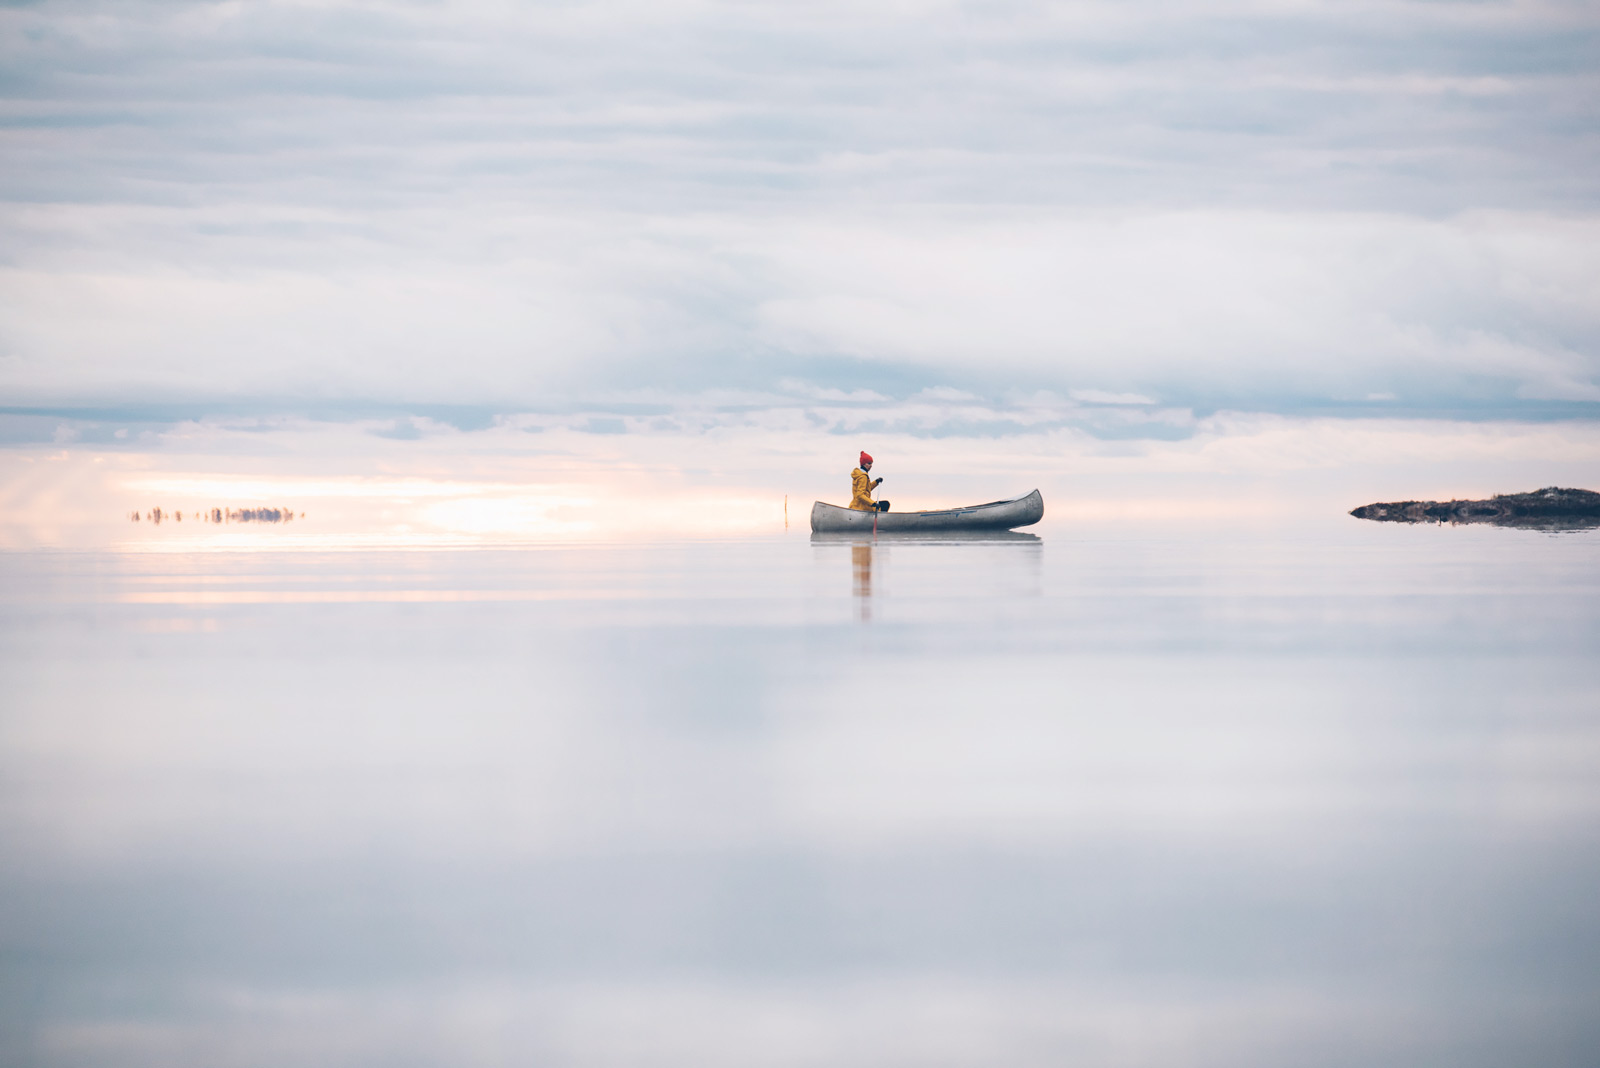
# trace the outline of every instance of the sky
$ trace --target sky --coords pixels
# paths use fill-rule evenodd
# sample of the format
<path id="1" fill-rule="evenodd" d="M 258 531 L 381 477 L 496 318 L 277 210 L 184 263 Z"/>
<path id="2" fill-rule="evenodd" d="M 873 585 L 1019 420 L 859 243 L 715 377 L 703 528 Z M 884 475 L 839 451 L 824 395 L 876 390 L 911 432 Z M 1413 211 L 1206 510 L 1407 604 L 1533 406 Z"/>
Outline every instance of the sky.
<path id="1" fill-rule="evenodd" d="M 1600 9 L 1565 2 L 727 3 L 44 3 L 0 7 L 0 383 L 11 440 L 56 435 L 61 418 L 174 422 L 287 413 L 332 420 L 383 417 L 402 436 L 428 418 L 469 431 L 518 413 L 675 414 L 856 407 L 924 435 L 1022 433 L 1073 425 L 1102 436 L 1160 437 L 1218 410 L 1370 418 L 1595 419 L 1600 403 Z"/>

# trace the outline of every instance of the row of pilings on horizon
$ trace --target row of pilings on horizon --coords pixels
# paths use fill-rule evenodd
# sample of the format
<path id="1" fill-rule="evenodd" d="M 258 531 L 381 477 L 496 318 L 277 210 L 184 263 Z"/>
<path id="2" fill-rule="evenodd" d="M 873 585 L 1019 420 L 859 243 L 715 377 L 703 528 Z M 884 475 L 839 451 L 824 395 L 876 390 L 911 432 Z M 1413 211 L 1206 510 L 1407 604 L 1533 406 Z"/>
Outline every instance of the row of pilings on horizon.
<path id="1" fill-rule="evenodd" d="M 180 510 L 168 512 L 158 506 L 143 512 L 136 510 L 129 513 L 129 519 L 134 522 L 149 522 L 158 525 L 166 521 L 183 522 L 186 518 L 192 522 L 220 524 L 237 523 L 287 523 L 296 518 L 295 510 L 288 508 L 266 507 L 230 509 L 218 508 L 195 510 L 186 513 Z M 299 512 L 297 517 L 305 519 L 305 512 Z"/>

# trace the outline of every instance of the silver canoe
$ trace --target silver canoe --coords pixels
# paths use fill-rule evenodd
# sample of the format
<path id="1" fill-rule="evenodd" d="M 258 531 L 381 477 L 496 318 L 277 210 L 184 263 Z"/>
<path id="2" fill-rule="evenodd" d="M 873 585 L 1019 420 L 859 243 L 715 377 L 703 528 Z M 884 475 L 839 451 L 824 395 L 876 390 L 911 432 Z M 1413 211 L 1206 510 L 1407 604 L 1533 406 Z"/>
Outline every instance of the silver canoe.
<path id="1" fill-rule="evenodd" d="M 951 509 L 910 512 L 877 512 L 844 508 L 818 501 L 814 503 L 811 515 L 811 530 L 820 533 L 871 533 L 876 515 L 876 529 L 881 532 L 910 532 L 952 530 L 1005 530 L 1038 522 L 1043 516 L 1044 508 L 1041 493 L 1036 489 L 1027 495 L 1013 499 Z"/>

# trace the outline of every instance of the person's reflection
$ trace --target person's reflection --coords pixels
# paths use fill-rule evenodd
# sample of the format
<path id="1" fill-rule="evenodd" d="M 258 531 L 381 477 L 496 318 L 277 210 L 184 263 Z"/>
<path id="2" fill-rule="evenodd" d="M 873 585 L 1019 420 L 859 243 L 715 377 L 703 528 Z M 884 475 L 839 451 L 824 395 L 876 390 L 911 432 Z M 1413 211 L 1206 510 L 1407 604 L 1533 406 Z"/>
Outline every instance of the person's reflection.
<path id="1" fill-rule="evenodd" d="M 852 545 L 851 553 L 853 577 L 853 591 L 859 607 L 859 618 L 864 621 L 871 620 L 872 574 L 872 559 L 873 547 L 869 542 Z"/>

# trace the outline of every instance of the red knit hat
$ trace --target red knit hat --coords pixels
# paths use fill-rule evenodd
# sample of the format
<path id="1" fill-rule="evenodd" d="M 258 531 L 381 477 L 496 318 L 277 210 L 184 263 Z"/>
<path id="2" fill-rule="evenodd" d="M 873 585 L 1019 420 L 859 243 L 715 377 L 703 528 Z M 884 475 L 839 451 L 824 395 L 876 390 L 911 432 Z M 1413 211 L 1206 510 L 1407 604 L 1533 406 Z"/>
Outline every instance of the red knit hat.
<path id="1" fill-rule="evenodd" d="M 873 459 L 867 452 L 863 451 L 860 454 L 860 466 L 865 466 L 873 462 Z"/>

